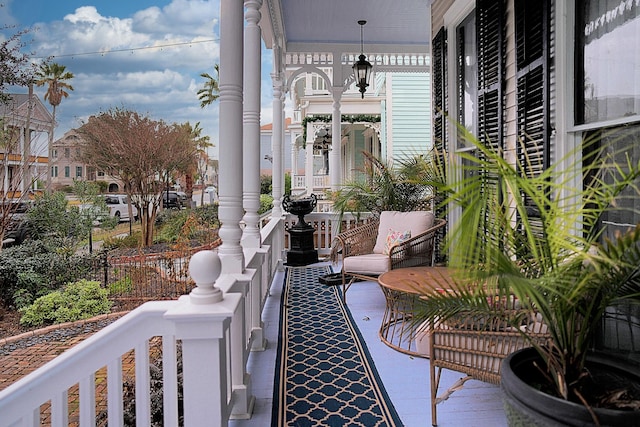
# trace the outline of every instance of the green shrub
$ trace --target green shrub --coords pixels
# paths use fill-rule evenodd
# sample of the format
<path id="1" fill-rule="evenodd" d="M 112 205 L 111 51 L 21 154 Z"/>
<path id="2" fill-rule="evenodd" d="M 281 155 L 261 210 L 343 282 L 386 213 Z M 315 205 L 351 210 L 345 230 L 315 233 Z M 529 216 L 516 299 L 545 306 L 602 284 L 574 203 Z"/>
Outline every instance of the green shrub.
<path id="1" fill-rule="evenodd" d="M 103 194 L 107 192 L 109 184 L 107 181 L 99 180 L 97 181 L 95 181 L 99 188 L 100 193 Z"/>
<path id="2" fill-rule="evenodd" d="M 21 317 L 20 324 L 30 326 L 43 326 L 90 318 L 100 314 L 110 313 L 111 303 L 108 299 L 108 291 L 101 288 L 99 282 L 83 280 L 69 283 L 62 289 L 37 298 L 34 303 L 27 307 L 20 309 Z"/>
<path id="3" fill-rule="evenodd" d="M 20 309 L 27 307 L 33 303 L 34 297 L 30 291 L 26 289 L 18 289 L 13 295 L 13 300 L 16 307 Z"/>
<path id="4" fill-rule="evenodd" d="M 219 227 L 218 214 L 218 204 L 212 204 L 203 206 L 188 210 L 165 210 L 159 214 L 156 221 L 157 232 L 153 242 L 160 243 L 174 243 L 181 239 L 201 239 L 211 235 L 210 230 Z"/>
<path id="5" fill-rule="evenodd" d="M 109 290 L 109 294 L 117 294 L 130 293 L 133 289 L 133 283 L 131 277 L 128 275 L 108 285 Z"/>
<path id="6" fill-rule="evenodd" d="M 272 192 L 272 177 L 269 175 L 261 175 L 260 178 L 260 193 L 263 194 L 271 194 Z"/>
<path id="7" fill-rule="evenodd" d="M 261 194 L 260 197 L 260 208 L 258 212 L 259 216 L 260 215 L 272 209 L 273 199 L 274 198 L 270 195 L 266 194 Z"/>
<path id="8" fill-rule="evenodd" d="M 16 286 L 18 289 L 13 295 L 13 300 L 16 307 L 21 308 L 30 305 L 36 297 L 49 292 L 44 285 L 46 282 L 46 278 L 39 274 L 32 271 L 25 271 L 17 273 L 17 279 Z"/>
<path id="9" fill-rule="evenodd" d="M 158 231 L 154 239 L 155 242 L 175 242 L 180 235 L 183 227 L 190 215 L 190 210 L 174 210 L 164 209 L 157 218 Z"/>
<path id="10" fill-rule="evenodd" d="M 16 305 L 14 298 L 16 292 L 23 289 L 35 297 L 43 295 L 60 288 L 65 284 L 84 278 L 89 277 L 92 271 L 93 257 L 89 254 L 70 254 L 58 250 L 59 246 L 57 238 L 41 240 L 27 241 L 20 245 L 5 249 L 0 254 L 0 298 L 6 305 Z"/>
<path id="11" fill-rule="evenodd" d="M 219 205 L 216 203 L 214 204 L 209 204 L 197 207 L 193 212 L 195 213 L 201 223 L 210 227 L 219 227 L 218 213 L 218 209 Z"/>
<path id="12" fill-rule="evenodd" d="M 123 237 L 117 236 L 112 236 L 108 237 L 103 240 L 103 248 L 107 249 L 128 248 L 137 248 L 141 246 L 142 240 L 142 234 L 139 230 L 129 235 Z"/>

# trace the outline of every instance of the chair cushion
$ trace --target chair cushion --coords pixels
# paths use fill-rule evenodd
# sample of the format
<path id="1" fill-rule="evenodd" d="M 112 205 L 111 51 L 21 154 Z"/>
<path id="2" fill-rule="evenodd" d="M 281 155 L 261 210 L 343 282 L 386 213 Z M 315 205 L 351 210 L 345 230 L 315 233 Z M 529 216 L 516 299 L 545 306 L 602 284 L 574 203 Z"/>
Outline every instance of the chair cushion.
<path id="1" fill-rule="evenodd" d="M 407 230 L 402 232 L 393 230 L 394 229 L 389 229 L 388 232 L 385 247 L 383 251 L 383 255 L 389 255 L 391 248 L 397 244 L 402 243 L 411 238 L 411 230 Z"/>
<path id="2" fill-rule="evenodd" d="M 375 276 L 381 274 L 390 270 L 390 261 L 388 255 L 378 254 L 367 254 L 365 255 L 353 256 L 344 258 L 343 263 L 343 268 L 346 273 L 358 273 Z"/>
<path id="3" fill-rule="evenodd" d="M 388 211 L 383 211 L 380 216 L 377 239 L 373 251 L 376 254 L 383 254 L 385 247 L 389 229 L 398 230 L 410 230 L 412 236 L 417 236 L 432 227 L 434 223 L 434 216 L 433 212 L 427 211 L 414 211 L 410 212 Z"/>

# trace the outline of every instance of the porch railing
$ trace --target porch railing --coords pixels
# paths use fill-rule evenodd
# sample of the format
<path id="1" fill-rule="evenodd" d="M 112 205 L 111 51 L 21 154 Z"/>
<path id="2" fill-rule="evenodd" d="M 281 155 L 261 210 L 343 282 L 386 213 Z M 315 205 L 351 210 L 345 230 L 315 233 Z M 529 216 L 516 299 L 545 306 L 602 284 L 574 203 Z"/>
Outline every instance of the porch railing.
<path id="1" fill-rule="evenodd" d="M 337 232 L 349 229 L 368 220 L 372 216 L 368 213 L 364 213 L 358 216 L 349 213 L 345 213 L 341 220 L 337 214 L 330 212 L 313 212 L 305 216 L 305 221 L 313 226 L 315 230 L 314 237 L 314 244 L 320 257 L 326 257 L 330 254 L 333 237 Z M 296 224 L 298 216 L 287 214 L 285 218 L 285 231 Z M 285 248 L 290 248 L 290 243 L 289 234 L 285 232 Z"/>
<path id="2" fill-rule="evenodd" d="M 329 175 L 314 175 L 313 178 L 312 185 L 313 191 L 321 191 L 330 188 L 330 179 Z M 306 177 L 305 175 L 292 175 L 292 190 L 298 190 L 307 188 Z"/>
<path id="3" fill-rule="evenodd" d="M 200 252 L 192 256 L 190 270 L 197 288 L 177 301 L 157 301 L 145 303 L 53 360 L 0 392 L 0 427 L 40 425 L 41 421 L 54 427 L 67 426 L 70 420 L 78 418 L 80 426 L 108 425 L 117 427 L 125 425 L 124 414 L 127 401 L 135 401 L 136 426 L 150 426 L 152 413 L 161 412 L 164 425 L 178 425 L 178 420 L 184 413 L 184 427 L 227 426 L 229 418 L 250 418 L 253 405 L 250 377 L 246 371 L 249 352 L 264 350 L 265 344 L 261 316 L 275 273 L 281 266 L 281 256 L 286 247 L 285 226 L 295 223 L 294 217 L 272 219 L 261 227 L 262 246 L 258 248 L 245 248 L 246 270 L 243 274 L 223 275 L 212 283 L 219 271 L 203 271 L 211 268 L 211 262 L 202 262 L 199 254 L 216 257 L 209 252 Z M 332 214 L 311 214 L 306 219 L 315 225 L 319 252 L 327 253 L 337 220 Z M 162 387 L 158 389 L 159 381 L 151 381 L 156 365 L 161 367 Z M 124 387 L 135 383 L 134 396 L 125 396 Z M 347 215 L 342 226 L 352 226 L 359 220 Z M 224 295 L 219 302 L 216 295 Z M 181 395 L 183 406 L 178 404 Z"/>
<path id="4" fill-rule="evenodd" d="M 50 362 L 0 392 L 0 427 L 40 425 L 42 419 L 53 427 L 67 426 L 70 419 L 78 419 L 81 426 L 98 425 L 124 426 L 125 400 L 123 396 L 123 384 L 135 383 L 135 414 L 138 426 L 149 426 L 153 409 L 152 394 L 161 394 L 164 425 L 178 425 L 179 409 L 179 390 L 183 390 L 184 426 L 226 425 L 229 418 L 250 418 L 252 405 L 251 385 L 247 383 L 246 366 L 249 352 L 262 350 L 264 346 L 261 315 L 275 271 L 278 267 L 284 240 L 284 221 L 275 218 L 261 229 L 263 246 L 254 250 L 246 250 L 247 272 L 240 277 L 220 276 L 215 286 L 226 291 L 221 302 L 213 303 L 193 303 L 192 294 L 175 301 L 157 301 L 144 304 Z M 162 366 L 162 390 L 152 390 L 151 365 Z M 197 299 L 211 291 L 194 278 L 198 286 Z"/>

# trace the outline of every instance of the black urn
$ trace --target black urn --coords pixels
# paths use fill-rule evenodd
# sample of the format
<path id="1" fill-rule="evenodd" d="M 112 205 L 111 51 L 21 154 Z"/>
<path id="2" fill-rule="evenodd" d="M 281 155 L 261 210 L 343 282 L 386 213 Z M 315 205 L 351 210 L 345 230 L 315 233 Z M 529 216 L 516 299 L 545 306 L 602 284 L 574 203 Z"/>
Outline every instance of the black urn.
<path id="1" fill-rule="evenodd" d="M 313 226 L 304 221 L 304 216 L 312 212 L 315 208 L 317 204 L 317 197 L 314 193 L 308 197 L 295 199 L 291 199 L 288 195 L 283 198 L 282 205 L 285 211 L 298 216 L 298 222 L 293 226 L 287 230 L 290 236 L 290 247 L 287 253 L 287 260 L 286 265 L 291 266 L 303 266 L 318 262 L 318 254 L 314 244 L 314 234 L 315 230 Z"/>

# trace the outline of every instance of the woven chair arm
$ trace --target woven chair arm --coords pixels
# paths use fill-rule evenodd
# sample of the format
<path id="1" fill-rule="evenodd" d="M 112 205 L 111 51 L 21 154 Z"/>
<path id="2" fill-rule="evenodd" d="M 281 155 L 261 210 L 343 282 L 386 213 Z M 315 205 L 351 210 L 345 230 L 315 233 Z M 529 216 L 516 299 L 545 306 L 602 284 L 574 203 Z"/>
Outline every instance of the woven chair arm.
<path id="1" fill-rule="evenodd" d="M 363 225 L 358 226 L 345 231 L 337 235 L 332 242 L 331 261 L 336 262 L 341 254 L 343 258 L 348 256 L 352 256 L 372 253 L 374 247 L 377 240 L 379 221 L 375 220 Z"/>
<path id="2" fill-rule="evenodd" d="M 433 253 L 435 245 L 435 240 L 438 230 L 446 226 L 446 220 L 437 218 L 435 224 L 430 228 L 424 232 L 412 237 L 404 242 L 397 244 L 390 248 L 389 253 L 391 269 L 401 268 L 407 266 L 428 265 L 432 265 L 433 261 Z"/>

